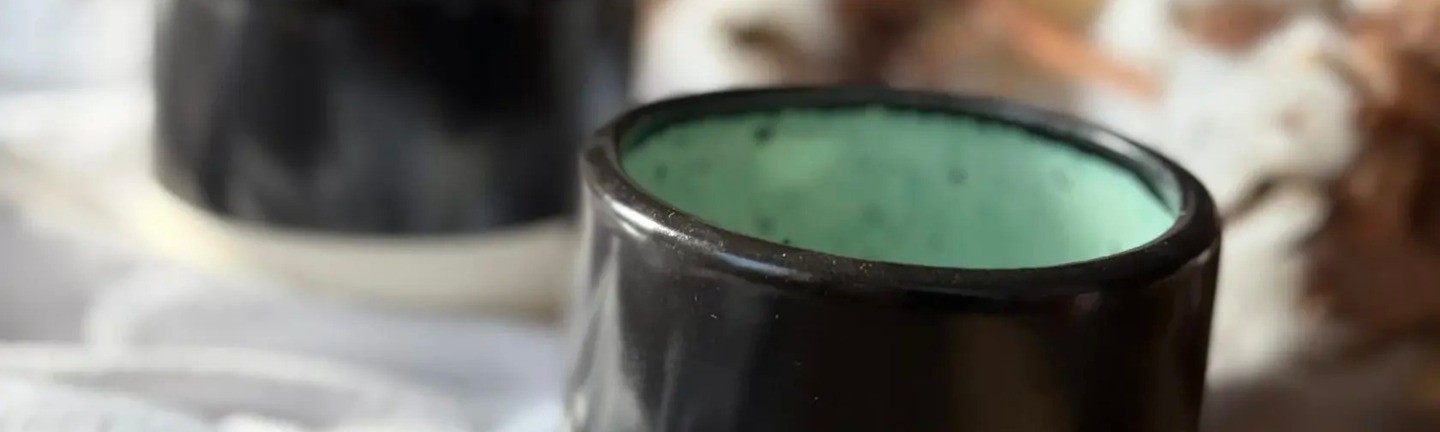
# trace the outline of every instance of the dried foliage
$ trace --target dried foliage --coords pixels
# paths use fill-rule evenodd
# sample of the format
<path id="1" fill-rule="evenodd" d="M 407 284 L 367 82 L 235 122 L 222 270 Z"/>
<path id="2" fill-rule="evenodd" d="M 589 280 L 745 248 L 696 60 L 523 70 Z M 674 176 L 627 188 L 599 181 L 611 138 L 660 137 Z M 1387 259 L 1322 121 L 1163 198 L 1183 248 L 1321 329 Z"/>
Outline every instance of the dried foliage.
<path id="1" fill-rule="evenodd" d="M 1440 328 L 1440 61 L 1440 28 L 1435 27 L 1439 2 L 1432 0 L 1404 0 L 1398 10 L 1386 15 L 1357 18 L 1351 27 L 1355 37 L 1355 85 L 1365 97 L 1356 122 L 1361 131 L 1361 150 L 1349 169 L 1334 184 L 1330 192 L 1333 208 L 1331 217 L 1310 246 L 1312 265 L 1311 289 L 1324 306 L 1342 320 L 1357 327 L 1370 342 L 1417 334 L 1436 333 Z"/>

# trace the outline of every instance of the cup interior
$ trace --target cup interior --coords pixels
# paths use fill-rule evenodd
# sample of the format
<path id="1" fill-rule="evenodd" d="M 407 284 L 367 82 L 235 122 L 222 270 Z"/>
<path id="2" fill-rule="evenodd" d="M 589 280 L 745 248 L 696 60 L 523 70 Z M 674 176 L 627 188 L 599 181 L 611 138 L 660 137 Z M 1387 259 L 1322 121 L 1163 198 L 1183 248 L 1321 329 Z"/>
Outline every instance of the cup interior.
<path id="1" fill-rule="evenodd" d="M 627 131 L 621 138 L 620 161 L 625 172 L 641 189 L 669 205 L 724 230 L 798 248 L 867 260 L 951 268 L 1004 269 L 1047 267 L 1102 258 L 1150 243 L 1176 224 L 1180 210 L 1162 198 L 1145 177 L 1095 148 L 1036 133 L 1022 126 L 959 114 L 876 105 L 751 111 L 672 119 Z"/>

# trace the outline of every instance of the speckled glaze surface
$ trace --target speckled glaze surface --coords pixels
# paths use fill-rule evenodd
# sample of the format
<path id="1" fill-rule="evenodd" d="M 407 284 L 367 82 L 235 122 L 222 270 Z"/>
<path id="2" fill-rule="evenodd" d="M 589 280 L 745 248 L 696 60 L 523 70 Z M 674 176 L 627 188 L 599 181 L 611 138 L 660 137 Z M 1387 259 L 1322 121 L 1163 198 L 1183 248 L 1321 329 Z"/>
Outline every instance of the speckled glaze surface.
<path id="1" fill-rule="evenodd" d="M 577 343 L 568 399 L 570 431 L 636 431 L 1195 431 L 1202 392 L 1219 238 L 1213 203 L 1196 180 L 1172 163 L 1119 136 L 1077 120 L 995 100 L 865 88 L 744 90 L 677 99 L 633 110 L 602 131 L 582 155 L 585 251 L 572 322 Z M 653 125 L 700 117 L 788 107 L 821 108 L 878 105 L 921 111 L 956 114 L 1020 127 L 1116 163 L 1138 176 L 1177 216 L 1176 223 L 1152 242 L 1101 258 L 1042 268 L 1004 269 L 947 268 L 863 260 L 798 248 L 726 231 L 676 209 L 643 190 L 620 166 L 621 141 L 627 132 Z"/>

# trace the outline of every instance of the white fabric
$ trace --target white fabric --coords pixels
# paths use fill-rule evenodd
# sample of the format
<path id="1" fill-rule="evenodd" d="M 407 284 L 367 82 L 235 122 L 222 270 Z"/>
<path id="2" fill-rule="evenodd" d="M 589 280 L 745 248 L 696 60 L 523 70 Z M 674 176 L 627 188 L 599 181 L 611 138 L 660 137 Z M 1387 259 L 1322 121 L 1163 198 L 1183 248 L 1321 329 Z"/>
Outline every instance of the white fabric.
<path id="1" fill-rule="evenodd" d="M 123 395 L 75 388 L 29 379 L 0 376 L 0 432 L 218 432 L 214 428 L 200 419 L 181 412 Z"/>
<path id="2" fill-rule="evenodd" d="M 404 426 L 387 430 L 419 431 L 492 430 L 519 413 L 558 401 L 562 366 L 558 334 L 550 328 L 495 320 L 380 311 L 308 298 L 258 282 L 214 277 L 180 265 L 135 254 L 120 247 L 26 224 L 11 211 L 0 210 L 0 311 L 0 375 L 19 376 L 72 386 L 78 392 L 94 390 L 159 404 L 206 419 L 245 418 L 297 423 L 311 429 Z M 80 405 L 75 410 L 99 409 Z"/>

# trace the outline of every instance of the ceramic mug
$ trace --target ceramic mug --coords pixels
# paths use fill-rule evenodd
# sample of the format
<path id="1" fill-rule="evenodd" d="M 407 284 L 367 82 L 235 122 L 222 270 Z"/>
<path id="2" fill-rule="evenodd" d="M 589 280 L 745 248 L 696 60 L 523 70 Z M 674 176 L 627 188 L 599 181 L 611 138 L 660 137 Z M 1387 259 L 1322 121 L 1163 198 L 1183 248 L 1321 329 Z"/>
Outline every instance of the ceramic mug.
<path id="1" fill-rule="evenodd" d="M 630 0 L 479 0 L 458 2 L 445 0 L 337 2 L 241 0 L 218 6 L 210 0 L 163 1 L 157 32 L 155 74 L 157 109 L 156 167 L 160 178 L 169 191 L 216 216 L 263 226 L 319 232 L 393 236 L 493 232 L 518 229 L 574 213 L 573 144 L 623 108 L 634 3 Z"/>
<path id="2" fill-rule="evenodd" d="M 582 155 L 584 257 L 573 317 L 578 342 L 567 401 L 571 431 L 1194 431 L 1201 400 L 1220 234 L 1211 198 L 1196 179 L 1170 161 L 1121 136 L 1081 121 L 997 100 L 867 88 L 751 90 L 703 95 L 662 102 L 633 110 L 602 131 Z"/>
<path id="3" fill-rule="evenodd" d="M 145 202 L 141 237 L 212 269 L 264 274 L 289 286 L 389 307 L 455 312 L 547 316 L 558 309 L 570 276 L 575 186 L 573 158 L 578 142 L 625 107 L 634 0 L 386 0 L 372 1 L 176 0 L 161 2 L 155 49 L 156 124 L 155 167 L 164 189 Z"/>

